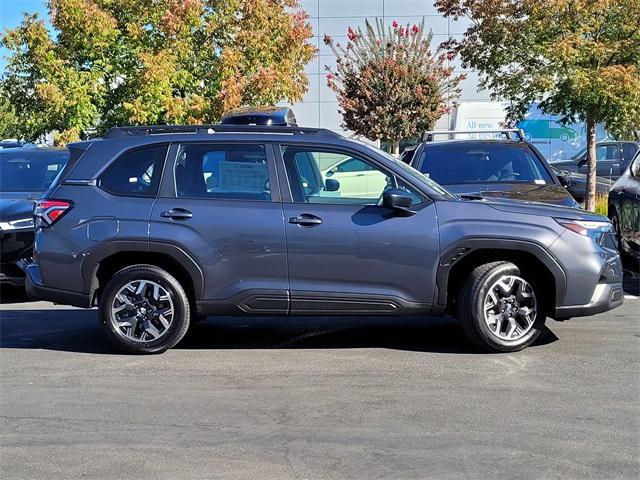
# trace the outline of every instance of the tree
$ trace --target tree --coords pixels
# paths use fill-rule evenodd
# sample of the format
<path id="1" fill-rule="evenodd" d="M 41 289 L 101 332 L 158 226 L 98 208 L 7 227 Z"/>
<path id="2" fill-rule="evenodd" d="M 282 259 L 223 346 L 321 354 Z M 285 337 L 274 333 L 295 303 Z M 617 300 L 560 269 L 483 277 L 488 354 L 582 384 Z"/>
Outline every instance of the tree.
<path id="1" fill-rule="evenodd" d="M 393 143 L 393 153 L 398 154 L 401 139 L 415 136 L 433 128 L 436 122 L 448 108 L 448 101 L 459 94 L 459 83 L 463 76 L 453 76 L 453 69 L 445 64 L 453 57 L 443 54 L 435 56 L 431 53 L 432 32 L 424 34 L 424 24 L 400 26 L 395 20 L 386 30 L 381 19 L 376 19 L 375 28 L 366 20 L 365 30 L 349 28 L 346 48 L 329 37 L 323 39 L 337 57 L 335 72 L 328 68 L 327 83 L 336 93 L 343 118 L 343 127 L 372 140 L 383 140 Z"/>
<path id="2" fill-rule="evenodd" d="M 0 139 L 12 138 L 17 136 L 17 130 L 18 122 L 13 108 L 9 102 L 3 97 L 0 90 Z"/>
<path id="3" fill-rule="evenodd" d="M 52 130 L 59 131 L 64 139 L 75 138 L 94 126 L 101 132 L 114 125 L 141 124 L 205 123 L 217 121 L 223 112 L 241 105 L 271 104 L 284 100 L 294 102 L 301 99 L 308 87 L 308 80 L 303 68 L 315 56 L 315 48 L 307 42 L 313 35 L 305 12 L 299 9 L 297 0 L 49 0 L 49 11 L 56 34 L 52 37 L 38 15 L 25 15 L 22 24 L 4 35 L 2 42 L 11 52 L 2 85 L 20 120 L 22 137 L 33 139 Z"/>
<path id="4" fill-rule="evenodd" d="M 513 120 L 521 119 L 535 100 L 544 112 L 561 115 L 563 122 L 582 121 L 586 123 L 588 152 L 587 209 L 595 211 L 595 162 L 596 124 L 601 123 L 614 135 L 629 136 L 640 127 L 640 0 L 493 0 L 437 0 L 436 5 L 442 13 L 452 18 L 468 17 L 472 22 L 462 40 L 451 40 L 447 46 L 454 52 L 461 54 L 463 65 L 477 69 L 482 75 L 480 86 L 493 90 L 495 97 L 510 100 L 509 117 Z"/>

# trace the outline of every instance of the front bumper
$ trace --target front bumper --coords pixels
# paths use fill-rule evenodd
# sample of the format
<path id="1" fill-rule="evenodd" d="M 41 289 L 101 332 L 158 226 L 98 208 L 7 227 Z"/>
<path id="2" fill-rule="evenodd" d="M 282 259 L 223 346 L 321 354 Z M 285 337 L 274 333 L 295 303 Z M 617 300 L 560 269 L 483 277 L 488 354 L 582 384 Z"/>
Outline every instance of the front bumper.
<path id="1" fill-rule="evenodd" d="M 558 320 L 565 320 L 574 317 L 589 316 L 611 310 L 623 304 L 624 300 L 624 295 L 622 283 L 612 283 L 608 284 L 597 284 L 589 304 L 581 305 L 560 306 L 556 307 L 554 319 Z"/>
<path id="2" fill-rule="evenodd" d="M 26 273 L 25 286 L 27 294 L 30 298 L 37 300 L 44 300 L 59 304 L 70 305 L 85 308 L 91 307 L 91 299 L 90 295 L 79 292 L 75 292 L 47 287 L 43 287 L 39 268 L 37 264 L 33 263 L 26 266 Z"/>

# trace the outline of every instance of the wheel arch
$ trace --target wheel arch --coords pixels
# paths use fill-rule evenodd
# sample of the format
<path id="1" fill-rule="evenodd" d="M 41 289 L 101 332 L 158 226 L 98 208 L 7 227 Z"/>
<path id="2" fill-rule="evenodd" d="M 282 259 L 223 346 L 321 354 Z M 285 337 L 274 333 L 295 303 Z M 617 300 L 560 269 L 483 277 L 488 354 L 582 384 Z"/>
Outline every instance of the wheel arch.
<path id="1" fill-rule="evenodd" d="M 167 244 L 150 244 L 146 242 L 124 242 L 115 241 L 104 245 L 96 251 L 92 251 L 82 264 L 82 272 L 86 288 L 90 295 L 92 305 L 94 305 L 99 297 L 100 291 L 110 277 L 122 268 L 132 265 L 148 264 L 160 267 L 178 279 L 187 293 L 191 301 L 201 300 L 204 286 L 204 275 L 198 264 L 183 250 L 175 245 Z"/>
<path id="2" fill-rule="evenodd" d="M 544 307 L 551 317 L 557 304 L 563 300 L 566 292 L 566 275 L 558 263 L 542 246 L 532 242 L 517 240 L 491 239 L 483 239 L 476 238 L 463 240 L 449 249 L 442 255 L 437 274 L 437 297 L 434 302 L 438 310 L 450 312 L 455 302 L 457 293 L 472 270 L 478 265 L 498 261 L 508 261 L 513 263 L 533 277 L 545 292 L 545 302 Z"/>

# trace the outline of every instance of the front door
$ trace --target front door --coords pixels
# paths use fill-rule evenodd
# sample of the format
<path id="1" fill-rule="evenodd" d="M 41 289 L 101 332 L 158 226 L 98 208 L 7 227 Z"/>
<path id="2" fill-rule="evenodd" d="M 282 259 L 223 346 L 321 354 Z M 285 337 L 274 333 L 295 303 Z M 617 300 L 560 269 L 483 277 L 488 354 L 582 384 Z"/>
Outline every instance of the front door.
<path id="1" fill-rule="evenodd" d="M 618 193 L 621 211 L 620 214 L 620 225 L 622 241 L 626 243 L 631 253 L 640 259 L 640 174 L 640 154 L 637 154 L 632 164 L 629 172 L 624 178 L 622 185 L 618 185 Z"/>
<path id="2" fill-rule="evenodd" d="M 276 180 L 271 146 L 248 142 L 229 144 L 211 143 L 187 143 L 172 146 L 173 162 L 169 162 L 160 196 L 153 207 L 150 224 L 150 236 L 152 243 L 176 245 L 196 261 L 204 276 L 203 292 L 196 292 L 201 313 L 285 313 L 289 310 L 285 236 L 280 198 Z"/>
<path id="3" fill-rule="evenodd" d="M 283 204 L 287 242 L 291 299 L 291 313 L 386 313 L 427 312 L 433 300 L 438 249 L 435 205 L 373 161 L 350 152 L 319 147 L 282 146 L 280 150 L 289 182 L 292 200 Z M 308 178 L 318 176 L 302 173 L 312 168 L 319 172 L 325 172 L 337 156 L 357 160 L 361 165 L 366 164 L 367 187 L 351 185 L 349 176 L 331 176 L 340 184 L 326 182 L 320 186 L 309 185 Z M 405 188 L 413 194 L 415 215 L 401 216 L 379 205 L 384 190 L 389 187 Z"/>

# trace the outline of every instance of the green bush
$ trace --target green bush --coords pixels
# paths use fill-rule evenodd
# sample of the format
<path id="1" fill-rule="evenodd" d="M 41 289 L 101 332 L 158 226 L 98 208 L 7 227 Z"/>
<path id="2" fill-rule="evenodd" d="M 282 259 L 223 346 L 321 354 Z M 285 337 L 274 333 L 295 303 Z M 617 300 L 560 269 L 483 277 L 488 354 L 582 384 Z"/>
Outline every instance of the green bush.
<path id="1" fill-rule="evenodd" d="M 608 216 L 608 195 L 604 194 L 597 194 L 596 197 L 595 213 L 605 216 Z"/>

